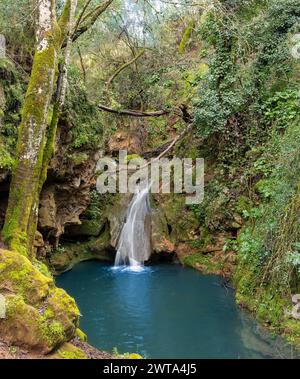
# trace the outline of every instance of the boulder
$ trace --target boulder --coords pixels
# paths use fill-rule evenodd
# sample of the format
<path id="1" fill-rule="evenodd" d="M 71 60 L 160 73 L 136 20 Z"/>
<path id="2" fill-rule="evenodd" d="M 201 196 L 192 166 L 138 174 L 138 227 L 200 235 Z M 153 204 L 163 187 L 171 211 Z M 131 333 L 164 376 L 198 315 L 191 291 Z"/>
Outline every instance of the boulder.
<path id="1" fill-rule="evenodd" d="M 0 339 L 12 345 L 21 346 L 30 350 L 37 350 L 45 354 L 50 352 L 63 343 L 74 337 L 78 324 L 80 314 L 75 302 L 65 291 L 56 287 L 52 277 L 48 272 L 46 267 L 39 262 L 33 262 L 18 253 L 6 250 L 0 249 L 0 293 L 5 299 L 5 313 L 4 318 L 0 319 Z"/>

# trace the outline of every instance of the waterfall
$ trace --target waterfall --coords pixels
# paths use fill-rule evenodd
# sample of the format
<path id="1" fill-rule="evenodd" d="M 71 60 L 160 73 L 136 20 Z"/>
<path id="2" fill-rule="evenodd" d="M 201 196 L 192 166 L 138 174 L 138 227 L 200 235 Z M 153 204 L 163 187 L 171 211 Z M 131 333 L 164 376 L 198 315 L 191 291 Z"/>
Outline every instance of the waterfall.
<path id="1" fill-rule="evenodd" d="M 149 188 L 140 189 L 134 196 L 129 205 L 126 221 L 120 234 L 115 262 L 115 266 L 128 265 L 138 268 L 143 266 L 143 263 L 149 259 L 151 254 L 151 244 L 150 240 L 151 230 L 150 207 L 149 192 Z"/>

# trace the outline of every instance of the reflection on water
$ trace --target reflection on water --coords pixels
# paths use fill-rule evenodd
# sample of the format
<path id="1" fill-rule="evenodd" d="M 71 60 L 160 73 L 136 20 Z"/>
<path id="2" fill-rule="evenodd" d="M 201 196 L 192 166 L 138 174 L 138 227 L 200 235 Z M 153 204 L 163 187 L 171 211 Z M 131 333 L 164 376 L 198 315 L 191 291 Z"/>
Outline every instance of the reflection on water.
<path id="1" fill-rule="evenodd" d="M 223 288 L 220 278 L 213 276 L 204 276 L 193 270 L 176 265 L 162 265 L 135 270 L 131 267 L 123 267 L 113 268 L 109 265 L 96 262 L 85 262 L 57 278 L 57 284 L 67 290 L 76 300 L 82 313 L 81 328 L 88 336 L 89 342 L 96 347 L 109 351 L 116 347 L 120 353 L 137 352 L 149 358 L 272 358 L 291 357 L 291 351 L 279 340 L 260 328 L 251 317 L 236 306 L 232 292 Z"/>

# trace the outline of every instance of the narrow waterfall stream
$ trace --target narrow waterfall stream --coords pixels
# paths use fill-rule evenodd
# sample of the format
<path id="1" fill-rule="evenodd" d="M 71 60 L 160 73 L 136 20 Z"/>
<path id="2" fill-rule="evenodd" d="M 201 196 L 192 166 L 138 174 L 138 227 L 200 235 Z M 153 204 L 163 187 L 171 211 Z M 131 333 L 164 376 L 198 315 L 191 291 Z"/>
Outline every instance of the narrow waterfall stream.
<path id="1" fill-rule="evenodd" d="M 129 206 L 126 220 L 120 235 L 117 250 L 115 261 L 115 266 L 129 265 L 133 270 L 137 269 L 141 269 L 145 261 L 149 260 L 151 253 L 151 243 L 150 239 L 151 231 L 151 225 L 149 191 L 149 187 L 141 189 L 135 194 Z"/>

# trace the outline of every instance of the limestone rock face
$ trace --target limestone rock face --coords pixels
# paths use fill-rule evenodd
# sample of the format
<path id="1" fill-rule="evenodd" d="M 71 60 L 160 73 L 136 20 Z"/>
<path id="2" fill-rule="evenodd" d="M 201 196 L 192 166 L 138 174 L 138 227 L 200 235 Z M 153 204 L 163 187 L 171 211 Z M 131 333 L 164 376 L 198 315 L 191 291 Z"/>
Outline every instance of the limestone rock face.
<path id="1" fill-rule="evenodd" d="M 112 252 L 117 249 L 119 237 L 126 220 L 129 205 L 133 195 L 131 194 L 118 194 L 111 199 L 99 217 L 98 226 L 96 225 L 92 228 L 83 228 L 84 224 L 68 228 L 68 235 L 75 236 L 77 230 L 80 236 L 90 237 L 87 241 L 81 242 L 76 245 L 65 245 L 66 250 L 57 254 L 52 255 L 50 259 L 52 265 L 56 271 L 63 271 L 69 269 L 77 262 L 89 259 L 113 260 L 113 256 Z M 170 260 L 175 252 L 183 255 L 190 254 L 193 250 L 190 244 L 199 238 L 198 232 L 199 226 L 197 221 L 186 210 L 184 196 L 158 195 L 152 195 L 150 232 L 153 258 L 170 256 Z"/>
<path id="2" fill-rule="evenodd" d="M 163 253 L 171 253 L 175 251 L 175 246 L 171 239 L 168 228 L 167 220 L 162 210 L 163 209 L 154 209 L 151 214 L 151 240 L 153 252 L 158 254 Z"/>
<path id="3" fill-rule="evenodd" d="M 61 235 L 64 234 L 66 226 L 81 224 L 80 216 L 87 208 L 90 202 L 91 181 L 93 178 L 96 161 L 92 160 L 76 169 L 75 170 L 76 163 L 74 163 L 74 177 L 70 180 L 66 177 L 64 182 L 59 182 L 53 185 L 46 185 L 41 195 L 40 201 L 38 229 L 45 237 L 46 235 L 52 245 L 57 246 Z M 64 170 L 64 167 L 57 167 L 57 171 L 54 172 L 58 177 L 62 174 L 60 169 Z M 92 161 L 95 165 L 90 165 Z M 71 165 L 70 170 L 73 169 Z"/>
<path id="4" fill-rule="evenodd" d="M 46 267 L 39 262 L 31 262 L 25 257 L 15 252 L 0 249 L 0 293 L 5 299 L 5 313 L 4 318 L 0 319 L 0 339 L 12 345 L 25 347 L 30 350 L 37 350 L 43 353 L 47 353 L 51 351 L 74 336 L 79 320 L 79 311 L 74 300 L 63 290 L 56 287 L 53 280 Z"/>
<path id="5" fill-rule="evenodd" d="M 64 233 L 66 226 L 73 225 L 77 225 L 82 224 L 79 217 L 85 210 L 89 203 L 89 190 L 81 192 L 80 190 L 70 186 L 51 186 L 44 190 L 41 196 L 39 212 L 39 217 L 38 230 L 49 237 L 53 245 L 57 247 L 60 236 Z"/>
<path id="6" fill-rule="evenodd" d="M 110 243 L 113 248 L 117 248 L 118 239 L 125 221 L 129 205 L 132 198 L 132 194 L 125 194 L 117 197 L 117 198 L 113 206 L 108 211 L 107 216 L 109 224 L 110 234 Z"/>
<path id="7" fill-rule="evenodd" d="M 186 210 L 184 196 L 158 195 L 152 195 L 151 216 L 151 244 L 153 253 L 158 255 L 163 254 L 175 253 L 180 244 L 181 249 L 190 250 L 189 243 L 195 241 L 198 237 L 198 230 L 199 226 L 197 221 Z M 119 195 L 113 206 L 107 210 L 108 223 L 111 239 L 111 246 L 115 248 L 126 217 L 127 210 L 132 196 L 126 195 Z"/>
<path id="8" fill-rule="evenodd" d="M 120 150 L 126 150 L 128 154 L 140 154 L 145 151 L 147 143 L 147 120 L 135 119 L 134 120 L 130 120 L 129 124 L 126 124 L 126 121 L 122 120 L 122 124 L 117 128 L 117 132 L 114 134 L 112 136 L 108 142 L 109 153 L 113 155 L 117 155 Z"/>
<path id="9" fill-rule="evenodd" d="M 39 226 L 40 230 L 51 229 L 55 229 L 56 225 L 56 219 L 57 209 L 54 192 L 56 190 L 52 187 L 51 187 L 49 188 L 48 188 L 42 193 L 40 201 L 39 216 Z"/>
<path id="10" fill-rule="evenodd" d="M 152 207 L 151 216 L 151 244 L 153 253 L 157 254 L 166 253 L 174 253 L 176 240 L 171 232 L 177 228 L 172 220 L 170 226 L 165 213 L 164 208 L 160 203 L 156 203 L 156 205 Z M 121 231 L 125 221 L 129 205 L 133 195 L 128 194 L 124 195 L 122 194 L 117 197 L 114 203 L 114 205 L 107 210 L 107 218 L 109 227 L 110 239 L 110 245 L 112 248 L 116 248 Z M 176 218 L 174 214 L 174 221 Z"/>
<path id="11" fill-rule="evenodd" d="M 89 240 L 85 242 L 81 242 L 77 244 L 72 244 L 64 245 L 63 251 L 55 252 L 50 256 L 49 261 L 51 267 L 54 272 L 58 274 L 69 270 L 73 268 L 73 266 L 80 262 L 88 260 L 113 261 L 114 257 L 111 247 L 110 242 L 110 237 L 108 229 L 97 238 L 93 237 Z"/>

